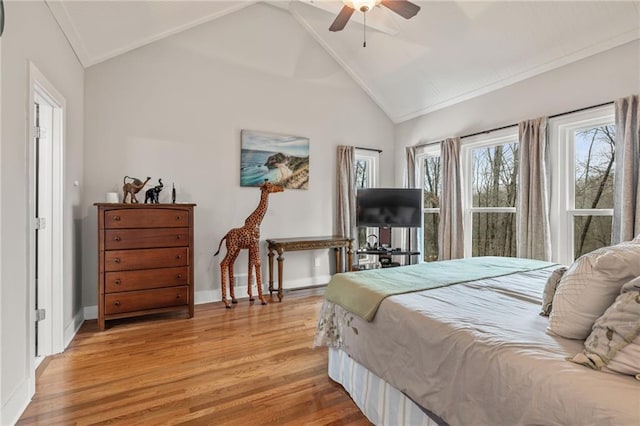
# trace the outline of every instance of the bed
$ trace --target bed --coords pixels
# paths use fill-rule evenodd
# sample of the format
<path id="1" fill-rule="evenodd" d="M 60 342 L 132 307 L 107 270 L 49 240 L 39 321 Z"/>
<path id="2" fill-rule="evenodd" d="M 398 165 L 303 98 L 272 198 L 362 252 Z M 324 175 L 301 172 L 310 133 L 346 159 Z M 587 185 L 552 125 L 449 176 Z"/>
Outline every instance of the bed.
<path id="1" fill-rule="evenodd" d="M 483 425 L 548 424 L 640 425 L 640 382 L 632 377 L 593 370 L 567 360 L 584 349 L 584 340 L 563 338 L 548 332 L 549 319 L 540 315 L 543 291 L 550 276 L 559 266 L 552 263 L 519 259 L 486 257 L 415 265 L 395 268 L 344 273 L 334 276 L 327 289 L 318 322 L 314 346 L 329 346 L 329 376 L 345 388 L 362 411 L 374 424 Z M 416 286 L 419 277 L 428 277 L 425 291 Z M 375 294 L 386 284 L 393 288 L 389 294 Z M 371 299 L 363 306 L 359 303 L 364 299 Z"/>

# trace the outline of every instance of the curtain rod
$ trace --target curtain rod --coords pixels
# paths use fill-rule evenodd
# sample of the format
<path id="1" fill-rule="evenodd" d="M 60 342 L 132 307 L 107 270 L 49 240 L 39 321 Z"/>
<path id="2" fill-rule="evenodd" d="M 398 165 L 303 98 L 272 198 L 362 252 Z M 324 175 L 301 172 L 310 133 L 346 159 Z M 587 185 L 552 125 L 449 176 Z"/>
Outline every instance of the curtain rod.
<path id="1" fill-rule="evenodd" d="M 555 118 L 579 112 L 612 104 L 615 103 L 612 101 L 599 104 L 581 108 L 569 111 L 548 116 L 549 119 Z M 487 130 L 465 135 L 460 137 L 460 139 L 467 138 L 506 129 L 511 127 L 518 126 L 518 123 L 512 124 L 494 128 Z M 421 143 L 414 145 L 417 147 L 421 147 L 430 145 L 439 144 L 440 140 L 436 142 L 431 142 Z"/>
<path id="2" fill-rule="evenodd" d="M 374 151 L 380 153 L 384 152 L 383 151 L 379 149 L 370 148 L 360 147 L 354 147 L 357 149 L 361 150 Z"/>

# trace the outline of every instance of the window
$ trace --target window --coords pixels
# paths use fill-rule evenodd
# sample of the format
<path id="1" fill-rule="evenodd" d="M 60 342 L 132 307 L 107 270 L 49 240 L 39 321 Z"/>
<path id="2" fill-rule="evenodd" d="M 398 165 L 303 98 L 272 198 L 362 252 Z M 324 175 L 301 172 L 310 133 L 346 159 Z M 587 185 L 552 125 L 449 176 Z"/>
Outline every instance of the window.
<path id="1" fill-rule="evenodd" d="M 464 144 L 461 152 L 464 174 L 462 191 L 466 206 L 464 222 L 465 238 L 465 256 L 503 256 L 512 257 L 516 256 L 516 196 L 518 169 L 518 141 L 517 128 L 511 128 L 499 135 L 489 138 L 484 135 Z"/>
<path id="2" fill-rule="evenodd" d="M 375 151 L 355 149 L 355 174 L 356 188 L 358 189 L 378 187 L 378 167 L 379 153 Z M 357 230 L 358 232 L 356 246 L 357 250 L 365 247 L 367 242 L 367 236 L 375 235 L 377 239 L 378 228 L 359 228 Z M 359 259 L 365 262 L 371 256 L 361 255 Z M 377 241 L 371 240 L 372 243 Z"/>
<path id="3" fill-rule="evenodd" d="M 554 260 L 567 264 L 586 253 L 611 244 L 611 230 L 612 226 L 615 171 L 615 136 L 614 113 L 611 105 L 561 117 L 550 122 L 551 137 L 552 173 L 555 178 L 552 190 L 552 218 L 557 217 L 551 222 L 554 251 L 557 255 Z"/>
<path id="4" fill-rule="evenodd" d="M 442 191 L 441 168 L 439 147 L 425 152 L 418 157 L 423 194 L 423 255 L 424 261 L 435 261 L 438 257 L 438 234 L 440 207 L 440 199 Z"/>

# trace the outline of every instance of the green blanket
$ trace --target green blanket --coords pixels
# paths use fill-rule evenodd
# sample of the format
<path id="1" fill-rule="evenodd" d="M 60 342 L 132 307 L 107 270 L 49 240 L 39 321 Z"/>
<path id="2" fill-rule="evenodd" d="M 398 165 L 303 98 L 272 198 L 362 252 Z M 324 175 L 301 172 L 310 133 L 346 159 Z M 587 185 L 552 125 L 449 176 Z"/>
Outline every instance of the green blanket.
<path id="1" fill-rule="evenodd" d="M 501 276 L 553 266 L 554 263 L 529 259 L 498 257 L 475 257 L 471 258 L 418 264 L 395 268 L 378 269 L 343 273 L 334 275 L 331 280 L 325 293 L 325 298 L 368 321 L 372 321 L 381 302 L 388 296 L 431 289 L 476 280 Z"/>

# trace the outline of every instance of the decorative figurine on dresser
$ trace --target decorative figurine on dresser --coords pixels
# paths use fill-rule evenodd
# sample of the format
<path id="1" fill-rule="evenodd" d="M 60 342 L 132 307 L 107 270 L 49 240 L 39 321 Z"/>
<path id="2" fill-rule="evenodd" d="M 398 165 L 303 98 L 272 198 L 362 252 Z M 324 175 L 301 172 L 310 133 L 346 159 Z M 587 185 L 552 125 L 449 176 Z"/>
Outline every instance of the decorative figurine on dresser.
<path id="1" fill-rule="evenodd" d="M 268 207 L 268 194 L 285 191 L 283 187 L 272 184 L 266 180 L 260 187 L 261 195 L 259 205 L 254 211 L 245 221 L 245 225 L 240 228 L 233 228 L 223 237 L 219 244 L 218 250 L 213 256 L 218 256 L 222 245 L 222 242 L 226 240 L 226 248 L 227 252 L 220 265 L 221 269 L 221 282 L 222 300 L 227 308 L 231 307 L 226 297 L 227 271 L 229 278 L 229 290 L 232 303 L 237 303 L 234 290 L 234 274 L 233 265 L 241 249 L 249 249 L 248 276 L 248 293 L 250 301 L 254 301 L 252 293 L 253 269 L 255 268 L 258 296 L 263 306 L 267 303 L 262 294 L 261 266 L 259 249 L 260 225 Z"/>
<path id="2" fill-rule="evenodd" d="M 100 330 L 104 330 L 106 321 L 122 318 L 177 311 L 184 311 L 191 318 L 194 314 L 194 204 L 124 204 L 96 203 L 98 210 L 98 325 Z"/>
<path id="3" fill-rule="evenodd" d="M 144 203 L 147 204 L 147 202 L 158 204 L 159 202 L 159 195 L 163 188 L 163 186 L 162 179 L 158 179 L 159 184 L 154 187 L 147 190 L 146 189 L 145 195 L 145 199 Z"/>
<path id="4" fill-rule="evenodd" d="M 127 195 L 130 195 L 130 204 L 137 204 L 138 202 L 136 195 L 146 184 L 151 178 L 148 176 L 144 182 L 137 178 L 133 178 L 126 175 L 123 179 L 123 198 L 122 202 L 127 204 Z M 131 182 L 126 182 L 128 178 Z"/>

